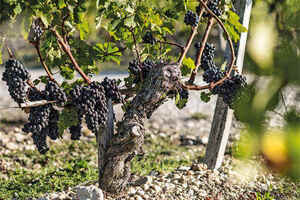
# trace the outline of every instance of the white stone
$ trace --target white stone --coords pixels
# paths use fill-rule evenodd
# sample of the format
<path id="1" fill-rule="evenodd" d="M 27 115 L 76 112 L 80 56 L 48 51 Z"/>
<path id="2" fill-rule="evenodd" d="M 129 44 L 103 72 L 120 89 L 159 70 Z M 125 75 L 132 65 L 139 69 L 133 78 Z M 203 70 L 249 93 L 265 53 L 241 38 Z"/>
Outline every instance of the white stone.
<path id="1" fill-rule="evenodd" d="M 143 198 L 141 196 L 137 195 L 135 196 L 135 200 L 143 200 Z"/>
<path id="2" fill-rule="evenodd" d="M 128 194 L 130 195 L 134 195 L 136 193 L 136 189 L 134 187 L 130 187 L 128 190 Z"/>
<path id="3" fill-rule="evenodd" d="M 186 171 L 190 170 L 190 167 L 184 166 L 182 166 L 177 169 L 180 171 Z"/>
<path id="4" fill-rule="evenodd" d="M 160 135 L 159 136 L 164 138 L 167 137 L 167 134 L 162 132 L 158 134 Z"/>
<path id="5" fill-rule="evenodd" d="M 137 194 L 141 196 L 144 196 L 145 194 L 145 192 L 144 191 L 140 189 L 140 190 L 137 191 Z"/>
<path id="6" fill-rule="evenodd" d="M 16 141 L 20 143 L 24 141 L 26 137 L 25 135 L 18 133 L 16 135 L 15 133 Z"/>
<path id="7" fill-rule="evenodd" d="M 21 132 L 21 129 L 17 127 L 13 130 L 18 133 Z"/>
<path id="8" fill-rule="evenodd" d="M 8 144 L 7 142 L 6 147 L 11 150 L 15 150 L 18 149 L 18 145 L 12 142 L 9 143 Z"/>
<path id="9" fill-rule="evenodd" d="M 204 137 L 202 137 L 201 140 L 202 144 L 208 144 L 208 139 L 210 139 L 206 136 Z"/>
<path id="10" fill-rule="evenodd" d="M 175 185 L 171 183 L 166 183 L 164 189 L 163 187 L 164 191 L 170 191 L 174 189 L 175 189 Z"/>
<path id="11" fill-rule="evenodd" d="M 161 187 L 157 185 L 151 185 L 151 188 L 153 188 L 155 192 L 160 192 L 161 191 Z"/>
<path id="12" fill-rule="evenodd" d="M 83 186 L 79 186 L 81 187 L 76 187 L 75 189 L 77 197 L 78 200 L 104 200 L 104 198 L 103 193 L 101 189 L 96 187 L 97 186 L 87 186 L 89 187 Z"/>
<path id="13" fill-rule="evenodd" d="M 143 187 L 144 190 L 146 191 L 150 188 L 149 184 L 144 184 Z"/>

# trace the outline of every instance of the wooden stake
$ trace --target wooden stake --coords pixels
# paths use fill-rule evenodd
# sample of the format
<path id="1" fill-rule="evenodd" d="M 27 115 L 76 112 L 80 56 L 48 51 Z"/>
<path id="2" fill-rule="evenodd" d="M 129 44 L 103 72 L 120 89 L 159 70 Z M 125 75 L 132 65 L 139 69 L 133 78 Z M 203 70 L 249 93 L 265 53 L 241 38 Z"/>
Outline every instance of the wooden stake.
<path id="1" fill-rule="evenodd" d="M 209 140 L 205 156 L 204 161 L 210 169 L 218 169 L 221 165 L 224 157 L 225 149 L 227 144 L 233 117 L 233 112 L 223 101 L 221 97 L 218 97 L 216 105 L 211 129 L 209 137 Z M 252 6 L 252 0 L 238 0 L 237 3 L 239 3 L 241 12 L 242 13 L 241 18 L 243 18 L 243 24 L 248 30 L 250 18 Z M 238 71 L 242 72 L 245 50 L 247 38 L 247 32 L 243 32 L 245 33 L 241 33 L 240 39 L 238 47 L 238 51 L 236 64 L 238 68 Z"/>

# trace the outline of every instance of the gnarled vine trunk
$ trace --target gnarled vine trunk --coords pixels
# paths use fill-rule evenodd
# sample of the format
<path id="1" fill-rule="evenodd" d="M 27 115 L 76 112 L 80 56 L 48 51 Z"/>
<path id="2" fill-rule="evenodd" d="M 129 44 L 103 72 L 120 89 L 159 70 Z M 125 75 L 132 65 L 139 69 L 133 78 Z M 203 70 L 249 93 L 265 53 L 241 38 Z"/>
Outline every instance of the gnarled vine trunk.
<path id="1" fill-rule="evenodd" d="M 150 117 L 155 110 L 166 101 L 167 96 L 166 93 L 177 88 L 181 75 L 180 70 L 176 64 L 158 64 L 150 73 L 150 74 L 146 80 L 144 80 L 142 88 L 133 99 L 123 117 L 122 121 L 117 124 L 117 133 L 113 135 L 112 130 L 113 125 L 108 123 L 108 128 L 100 134 L 98 138 L 99 150 L 99 186 L 106 191 L 114 193 L 118 193 L 124 189 L 128 183 L 130 176 L 130 162 L 132 159 L 138 152 L 144 142 L 144 120 Z"/>

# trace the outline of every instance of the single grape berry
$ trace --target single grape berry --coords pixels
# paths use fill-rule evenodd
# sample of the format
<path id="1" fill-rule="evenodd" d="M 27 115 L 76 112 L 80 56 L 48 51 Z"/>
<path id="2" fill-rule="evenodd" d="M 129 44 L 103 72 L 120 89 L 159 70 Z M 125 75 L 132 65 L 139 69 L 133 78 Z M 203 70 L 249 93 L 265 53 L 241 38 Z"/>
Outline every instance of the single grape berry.
<path id="1" fill-rule="evenodd" d="M 142 40 L 143 38 L 143 43 L 150 44 L 154 45 L 156 41 L 156 39 L 154 38 L 152 33 L 148 31 L 149 32 L 145 32 L 147 33 L 143 36 Z"/>
<path id="2" fill-rule="evenodd" d="M 187 25 L 191 25 L 189 26 L 196 27 L 198 25 L 199 21 L 199 16 L 195 13 L 194 12 L 189 10 L 185 15 L 184 19 L 184 23 Z"/>

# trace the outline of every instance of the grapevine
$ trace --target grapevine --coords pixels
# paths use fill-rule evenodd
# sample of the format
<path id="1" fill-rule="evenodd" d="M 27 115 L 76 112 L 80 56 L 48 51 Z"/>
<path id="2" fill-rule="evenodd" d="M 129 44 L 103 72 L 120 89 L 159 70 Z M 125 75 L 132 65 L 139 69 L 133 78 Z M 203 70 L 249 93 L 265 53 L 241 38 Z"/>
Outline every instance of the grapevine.
<path id="1" fill-rule="evenodd" d="M 99 171 L 104 187 L 108 190 L 119 191 L 125 186 L 131 169 L 124 170 L 117 175 L 115 171 L 111 172 L 117 166 L 128 167 L 131 160 L 144 140 L 144 120 L 150 117 L 157 108 L 169 99 L 174 99 L 176 105 L 180 110 L 188 104 L 190 90 L 209 90 L 209 94 L 219 95 L 230 108 L 234 108 L 235 101 L 247 85 L 245 77 L 235 70 L 235 54 L 231 38 L 232 32 L 228 32 L 224 23 L 228 19 L 223 17 L 223 10 L 227 11 L 218 0 L 198 0 L 199 5 L 189 6 L 179 4 L 173 9 L 155 9 L 143 1 L 133 6 L 132 2 L 123 7 L 110 0 L 104 6 L 102 1 L 97 1 L 97 23 L 106 37 L 98 42 L 87 42 L 90 29 L 83 17 L 86 10 L 84 0 L 73 4 L 68 1 L 59 1 L 55 7 L 54 11 L 50 14 L 44 16 L 42 10 L 38 11 L 40 18 L 33 17 L 33 21 L 30 27 L 28 41 L 34 46 L 41 64 L 47 75 L 33 80 L 21 62 L 16 59 L 11 59 L 6 62 L 3 78 L 13 99 L 23 108 L 24 104 L 31 102 L 43 102 L 34 106 L 25 107 L 28 113 L 28 121 L 24 126 L 23 131 L 31 134 L 34 143 L 41 154 L 45 154 L 49 149 L 47 139 L 56 140 L 63 137 L 64 132 L 68 132 L 71 140 L 81 140 L 84 123 L 93 134 L 97 135 L 97 140 L 102 151 L 100 160 L 106 160 Z M 100 82 L 93 80 L 98 67 L 98 62 L 104 63 L 113 61 L 119 64 L 124 64 L 121 55 L 135 55 L 128 65 L 128 76 L 122 80 L 117 80 L 106 77 Z M 217 23 L 223 30 L 231 51 L 231 62 L 223 69 L 215 63 L 215 47 L 209 41 L 212 30 Z M 105 127 L 109 125 L 114 126 L 115 120 L 111 106 L 122 103 L 124 114 L 122 120 L 116 123 L 117 129 L 108 131 Z M 176 23 L 179 19 L 186 25 L 188 33 L 184 42 L 174 39 Z M 198 74 L 202 75 L 203 86 L 194 84 Z M 190 56 L 189 50 L 193 44 L 196 49 L 196 55 Z M 64 80 L 60 82 L 53 69 L 57 69 Z M 189 79 L 184 79 L 184 67 L 188 68 Z M 198 28 L 204 24 L 203 35 Z M 145 8 L 142 13 L 136 11 L 141 8 Z M 80 79 L 75 80 L 76 75 L 80 75 Z M 111 136 L 104 138 L 109 131 Z M 105 134 L 99 134 L 103 129 Z M 178 14 L 184 15 L 180 19 Z M 106 146 L 100 142 L 107 142 Z"/>

